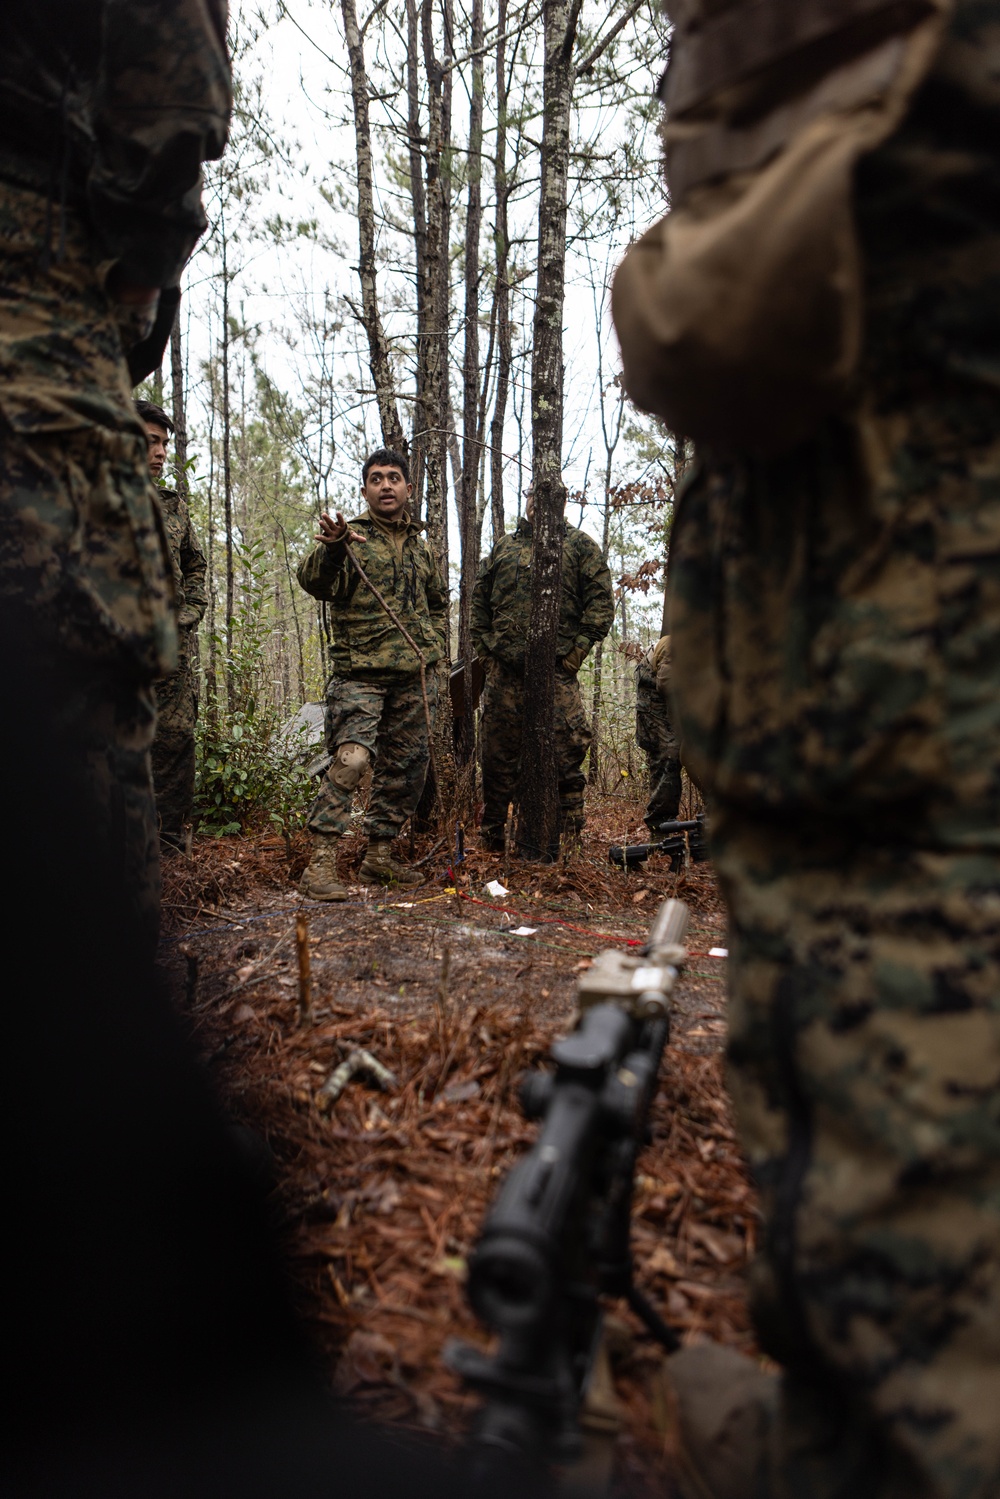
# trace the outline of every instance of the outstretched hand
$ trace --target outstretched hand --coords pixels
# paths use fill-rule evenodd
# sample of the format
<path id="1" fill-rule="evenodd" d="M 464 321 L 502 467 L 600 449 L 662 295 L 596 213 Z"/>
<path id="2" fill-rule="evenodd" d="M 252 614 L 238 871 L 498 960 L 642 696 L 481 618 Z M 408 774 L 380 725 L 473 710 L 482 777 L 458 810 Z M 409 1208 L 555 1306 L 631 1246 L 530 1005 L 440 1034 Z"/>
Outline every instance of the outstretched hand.
<path id="1" fill-rule="evenodd" d="M 334 517 L 324 511 L 320 516 L 318 532 L 314 539 L 328 545 L 334 545 L 346 541 L 350 543 L 357 542 L 364 542 L 366 538 L 361 534 L 349 529 L 347 521 L 340 511 L 336 511 Z"/>

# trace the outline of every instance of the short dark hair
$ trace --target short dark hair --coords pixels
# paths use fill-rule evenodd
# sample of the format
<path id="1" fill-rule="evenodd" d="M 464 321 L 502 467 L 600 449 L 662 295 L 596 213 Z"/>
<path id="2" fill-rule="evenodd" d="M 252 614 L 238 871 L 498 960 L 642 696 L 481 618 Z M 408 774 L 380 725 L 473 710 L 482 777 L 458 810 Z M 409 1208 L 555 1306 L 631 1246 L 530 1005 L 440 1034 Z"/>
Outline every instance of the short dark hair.
<path id="1" fill-rule="evenodd" d="M 394 466 L 400 470 L 406 482 L 410 483 L 410 472 L 408 459 L 405 454 L 391 448 L 384 447 L 376 450 L 369 455 L 365 462 L 362 472 L 362 482 L 366 485 L 369 472 L 373 466 Z"/>
<path id="2" fill-rule="evenodd" d="M 135 402 L 136 410 L 141 420 L 145 423 L 161 427 L 171 435 L 175 435 L 175 426 L 171 419 L 161 407 L 151 401 L 140 399 Z"/>

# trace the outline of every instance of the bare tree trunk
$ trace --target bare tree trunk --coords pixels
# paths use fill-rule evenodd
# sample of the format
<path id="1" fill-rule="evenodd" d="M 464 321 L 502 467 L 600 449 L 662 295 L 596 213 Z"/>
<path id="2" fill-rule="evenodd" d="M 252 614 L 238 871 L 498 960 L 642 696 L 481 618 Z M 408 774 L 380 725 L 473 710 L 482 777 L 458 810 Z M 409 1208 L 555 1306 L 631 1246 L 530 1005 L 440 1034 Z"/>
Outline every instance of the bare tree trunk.
<path id="1" fill-rule="evenodd" d="M 427 225 L 423 154 L 421 149 L 426 143 L 421 133 L 419 94 L 419 70 L 418 25 L 416 0 L 406 0 L 407 44 L 407 64 L 406 68 L 409 171 L 415 253 L 417 308 L 416 387 L 412 441 L 410 453 L 413 494 L 411 505 L 414 518 L 419 520 L 423 512 L 425 476 L 425 452 L 430 424 L 427 405 L 427 357 L 431 318 L 431 299 L 427 261 Z"/>
<path id="2" fill-rule="evenodd" d="M 563 326 L 570 121 L 574 69 L 572 60 L 581 0 L 543 0 L 544 40 L 543 122 L 537 275 L 532 370 L 532 425 L 534 497 L 531 606 L 525 664 L 523 744 L 531 746 L 536 773 L 520 778 L 517 836 L 519 850 L 525 857 L 551 859 L 558 853 L 559 815 L 554 723 L 556 647 L 561 597 L 563 520 L 566 492 L 562 479 L 563 377 Z"/>
<path id="3" fill-rule="evenodd" d="M 207 620 L 208 638 L 208 662 L 205 674 L 207 719 L 212 730 L 217 726 L 218 706 L 217 636 L 216 627 L 216 561 L 214 505 L 216 468 L 215 461 L 215 424 L 217 405 L 216 377 L 217 365 L 213 357 L 209 363 L 211 394 L 208 437 L 209 469 L 207 492 L 207 580 L 208 602 Z"/>
<path id="4" fill-rule="evenodd" d="M 596 787 L 599 783 L 601 754 L 600 735 L 600 716 L 602 700 L 604 640 L 597 643 L 594 655 L 592 714 L 591 724 L 592 738 L 589 756 L 588 783 Z M 605 473 L 605 497 L 602 538 L 602 554 L 606 562 L 608 557 L 611 506 L 610 495 L 611 455 L 609 451 Z"/>
<path id="5" fill-rule="evenodd" d="M 447 442 L 450 403 L 447 396 L 448 354 L 450 192 L 445 170 L 450 145 L 452 74 L 435 56 L 432 0 L 423 0 L 421 11 L 422 46 L 428 87 L 428 124 L 426 174 L 426 282 L 424 290 L 429 302 L 429 327 L 426 338 L 425 400 L 426 422 L 425 470 L 426 480 L 426 517 L 428 541 L 439 563 L 447 590 L 449 582 L 447 518 Z M 452 47 L 446 11 L 445 60 Z"/>
<path id="6" fill-rule="evenodd" d="M 365 328 L 369 349 L 369 360 L 378 406 L 382 438 L 386 446 L 406 452 L 406 444 L 398 412 L 390 353 L 380 314 L 377 290 L 372 154 L 368 88 L 362 38 L 359 30 L 354 0 L 340 0 L 349 58 L 355 127 L 358 197 L 359 243 L 359 272 L 362 294 L 362 306 L 359 318 Z"/>
<path id="7" fill-rule="evenodd" d="M 175 428 L 174 445 L 176 481 L 178 493 L 186 501 L 190 498 L 187 472 L 188 446 L 184 381 L 184 369 L 181 331 L 180 327 L 181 307 L 179 303 L 171 330 L 170 341 L 171 374 L 172 380 L 172 416 Z"/>
<path id="8" fill-rule="evenodd" d="M 494 165 L 496 215 L 494 239 L 496 270 L 496 317 L 498 352 L 497 385 L 491 428 L 490 472 L 491 490 L 492 541 L 495 546 L 504 533 L 503 460 L 503 438 L 512 360 L 510 312 L 508 201 L 510 192 L 506 163 L 507 123 L 507 87 L 505 38 L 507 11 L 506 0 L 499 0 L 497 16 L 496 76 L 497 112 L 496 143 Z"/>
<path id="9" fill-rule="evenodd" d="M 235 583 L 234 570 L 231 451 L 230 368 L 229 281 L 225 222 L 221 219 L 222 277 L 222 440 L 226 582 L 225 622 L 226 656 L 225 671 L 228 707 L 232 710 L 234 698 L 233 660 L 234 645 L 233 632 Z"/>
<path id="10" fill-rule="evenodd" d="M 458 501 L 461 556 L 458 632 L 458 657 L 468 665 L 472 662 L 471 601 L 479 559 L 480 548 L 478 490 L 481 445 L 480 428 L 479 306 L 480 257 L 479 250 L 482 216 L 482 167 L 484 78 L 483 55 L 483 0 L 472 0 L 471 35 L 472 65 L 468 152 L 468 195 L 466 219 L 464 276 L 465 288 L 465 333 L 463 371 L 463 431 L 462 470 Z M 456 758 L 459 765 L 469 764 L 475 752 L 475 726 L 471 692 L 464 693 L 465 711 L 457 727 Z"/>

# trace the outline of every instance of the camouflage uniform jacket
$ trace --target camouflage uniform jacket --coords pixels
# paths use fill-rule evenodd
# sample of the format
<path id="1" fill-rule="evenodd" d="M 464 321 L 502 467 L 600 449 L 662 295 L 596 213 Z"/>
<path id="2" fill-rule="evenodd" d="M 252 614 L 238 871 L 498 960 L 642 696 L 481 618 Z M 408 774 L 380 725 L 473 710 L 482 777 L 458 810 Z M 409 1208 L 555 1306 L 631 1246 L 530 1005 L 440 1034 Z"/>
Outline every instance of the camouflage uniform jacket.
<path id="1" fill-rule="evenodd" d="M 514 531 L 501 538 L 482 565 L 473 593 L 471 630 L 473 646 L 479 658 L 492 657 L 511 670 L 522 670 L 531 606 L 532 526 L 523 516 Z M 562 593 L 556 655 L 572 671 L 576 671 L 594 644 L 606 636 L 613 620 L 614 608 L 611 575 L 597 544 L 583 532 L 565 522 L 562 564 Z"/>
<path id="2" fill-rule="evenodd" d="M 407 677 L 419 671 L 419 664 L 412 649 L 349 562 L 344 546 L 320 544 L 299 565 L 297 574 L 300 585 L 314 597 L 330 604 L 332 617 L 331 668 L 333 676 L 371 679 Z M 374 586 L 382 593 L 421 651 L 428 666 L 446 657 L 447 597 L 435 559 L 420 533 L 420 526 L 406 518 L 397 529 L 378 524 L 368 512 L 349 521 L 349 527 L 366 538 L 351 547 Z"/>
<path id="3" fill-rule="evenodd" d="M 152 287 L 174 286 L 207 221 L 201 203 L 201 161 L 220 157 L 226 141 L 231 103 L 231 81 L 225 41 L 226 0 L 172 0 L 169 5 L 140 4 L 134 0 L 6 0 L 0 11 L 0 180 L 58 200 L 53 248 L 58 261 L 60 223 L 68 207 L 84 216 L 96 259 L 106 271 L 114 263 L 131 282 Z"/>
<path id="4" fill-rule="evenodd" d="M 183 629 L 194 628 L 203 617 L 208 604 L 207 583 L 207 563 L 198 541 L 185 500 L 174 490 L 160 488 L 158 491 L 173 568 L 178 610 L 178 624 Z"/>
<path id="5" fill-rule="evenodd" d="M 654 755 L 678 752 L 677 739 L 671 722 L 670 699 L 670 636 L 666 635 L 650 647 L 636 668 L 636 743 L 641 750 Z"/>

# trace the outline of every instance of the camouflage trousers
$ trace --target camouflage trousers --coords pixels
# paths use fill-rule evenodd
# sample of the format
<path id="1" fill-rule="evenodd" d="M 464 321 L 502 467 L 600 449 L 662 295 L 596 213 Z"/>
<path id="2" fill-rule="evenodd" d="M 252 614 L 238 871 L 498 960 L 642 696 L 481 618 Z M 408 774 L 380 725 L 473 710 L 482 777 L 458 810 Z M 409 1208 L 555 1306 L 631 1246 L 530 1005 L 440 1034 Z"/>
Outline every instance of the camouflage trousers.
<path id="1" fill-rule="evenodd" d="M 488 665 L 481 724 L 481 759 L 484 805 L 482 830 L 485 837 L 503 838 L 510 803 L 515 800 L 521 770 L 524 688 L 522 675 L 492 660 Z M 555 688 L 555 730 L 559 802 L 562 825 L 583 826 L 585 778 L 582 768 L 592 737 L 577 678 L 557 669 Z"/>
<path id="2" fill-rule="evenodd" d="M 158 821 L 161 841 L 169 848 L 182 848 L 192 816 L 195 780 L 195 730 L 198 712 L 197 688 L 192 657 L 192 630 L 180 630 L 180 670 L 156 682 L 156 730 L 151 753 L 151 760 Z"/>
<path id="3" fill-rule="evenodd" d="M 996 56 L 1000 4 L 959 2 L 954 14 L 948 77 L 927 86 L 904 129 L 859 172 L 858 210 L 867 270 L 867 342 L 856 408 L 780 458 L 706 459 L 681 498 L 671 541 L 670 591 L 673 687 L 687 766 L 708 791 L 713 855 L 731 916 L 729 1077 L 741 1136 L 762 1193 L 764 1225 L 750 1289 L 761 1344 L 787 1367 L 766 1493 L 786 1499 L 994 1499 L 1000 1492 L 1000 877 L 1000 388 L 1000 169 L 994 119 L 985 135 L 976 61 L 965 111 L 960 84 L 972 58 Z"/>
<path id="4" fill-rule="evenodd" d="M 24 610 L 42 668 L 61 684 L 52 705 L 53 732 L 84 748 L 91 789 L 117 850 L 139 920 L 154 934 L 159 919 L 159 867 L 149 757 L 153 728 L 151 680 L 177 664 L 170 560 L 146 462 L 144 433 L 133 408 L 120 337 L 95 267 L 97 258 L 84 227 L 71 210 L 53 217 L 44 197 L 0 183 L 0 591 L 13 609 Z"/>
<path id="5" fill-rule="evenodd" d="M 650 793 L 644 814 L 644 820 L 651 833 L 655 833 L 663 823 L 677 818 L 682 795 L 682 782 L 681 763 L 678 751 L 660 753 L 647 751 L 649 773 Z"/>
<path id="6" fill-rule="evenodd" d="M 353 743 L 364 746 L 373 757 L 373 777 L 364 827 L 365 834 L 374 841 L 392 841 L 416 810 L 428 771 L 429 753 L 425 710 L 419 675 L 378 682 L 333 676 L 328 683 L 326 693 L 325 730 L 327 750 L 332 755 L 340 744 Z M 349 830 L 353 794 L 334 784 L 327 774 L 308 814 L 307 827 L 314 832 L 342 835 Z M 427 694 L 433 728 L 437 702 L 437 677 L 432 671 L 427 678 Z"/>
<path id="7" fill-rule="evenodd" d="M 671 721 L 667 703 L 657 690 L 650 672 L 643 666 L 638 673 L 636 707 L 636 744 L 646 753 L 649 773 L 650 795 L 643 818 L 651 832 L 655 833 L 662 822 L 677 819 L 682 793 L 680 746 Z"/>

